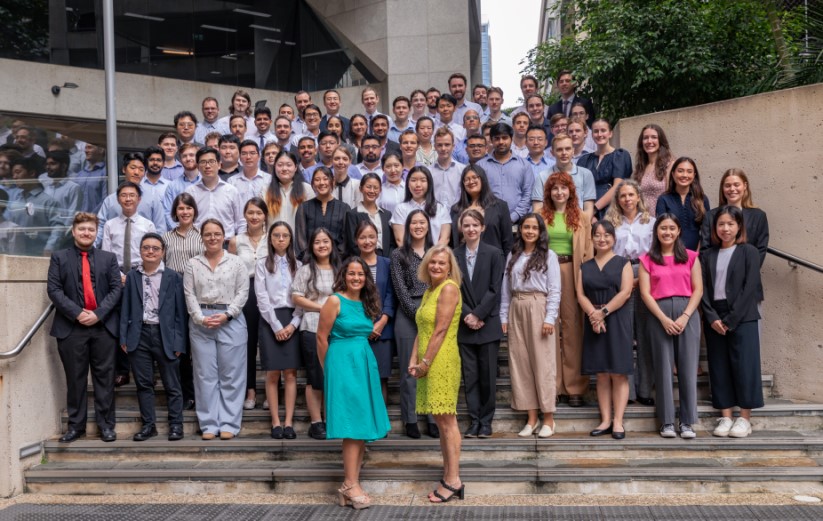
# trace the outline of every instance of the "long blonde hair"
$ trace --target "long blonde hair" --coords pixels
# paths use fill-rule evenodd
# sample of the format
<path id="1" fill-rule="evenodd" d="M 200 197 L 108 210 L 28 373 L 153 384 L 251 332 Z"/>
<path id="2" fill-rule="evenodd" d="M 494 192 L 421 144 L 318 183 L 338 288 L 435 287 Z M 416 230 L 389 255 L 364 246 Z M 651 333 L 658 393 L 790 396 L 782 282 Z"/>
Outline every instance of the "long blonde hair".
<path id="1" fill-rule="evenodd" d="M 605 219 L 613 225 L 615 229 L 622 225 L 623 210 L 618 203 L 620 192 L 625 186 L 633 189 L 638 197 L 637 208 L 641 224 L 647 224 L 651 219 L 651 215 L 646 207 L 645 203 L 641 195 L 639 183 L 633 179 L 624 179 L 617 188 L 605 215 Z"/>

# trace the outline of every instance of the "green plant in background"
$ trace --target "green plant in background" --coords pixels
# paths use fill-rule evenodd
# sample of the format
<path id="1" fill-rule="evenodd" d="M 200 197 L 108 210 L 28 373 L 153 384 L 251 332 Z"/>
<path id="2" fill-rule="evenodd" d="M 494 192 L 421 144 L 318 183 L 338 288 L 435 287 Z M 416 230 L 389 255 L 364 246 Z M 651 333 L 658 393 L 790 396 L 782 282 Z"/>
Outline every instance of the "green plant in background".
<path id="1" fill-rule="evenodd" d="M 819 8 L 809 9 L 808 14 L 802 7 L 787 11 L 780 9 L 777 0 L 576 0 L 572 11 L 568 2 L 556 4 L 565 18 L 566 34 L 559 40 L 545 42 L 532 50 L 526 58 L 524 72 L 534 73 L 541 81 L 549 81 L 561 69 L 572 69 L 580 85 L 579 95 L 593 98 L 600 114 L 613 120 L 624 117 L 716 101 L 769 90 L 821 81 L 820 17 Z M 574 24 L 567 23 L 570 12 L 574 17 Z"/>

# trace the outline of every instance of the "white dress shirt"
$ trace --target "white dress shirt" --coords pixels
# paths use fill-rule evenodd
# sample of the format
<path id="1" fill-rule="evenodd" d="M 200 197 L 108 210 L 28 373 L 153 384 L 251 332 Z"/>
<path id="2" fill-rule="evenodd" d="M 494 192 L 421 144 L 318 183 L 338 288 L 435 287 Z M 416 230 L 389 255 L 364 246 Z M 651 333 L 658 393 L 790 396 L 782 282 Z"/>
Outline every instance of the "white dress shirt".
<path id="1" fill-rule="evenodd" d="M 121 215 L 107 221 L 104 227 L 101 249 L 115 254 L 117 258 L 118 266 L 124 267 L 124 254 L 126 223 L 129 218 Z M 131 267 L 139 266 L 142 262 L 140 254 L 140 245 L 143 235 L 150 232 L 156 232 L 156 228 L 152 222 L 138 214 L 136 214 L 130 217 L 131 223 L 131 258 L 129 263 Z"/>
<path id="2" fill-rule="evenodd" d="M 647 223 L 641 223 L 642 214 L 638 213 L 631 222 L 624 216 L 621 217 L 621 225 L 615 228 L 615 244 L 613 249 L 616 254 L 631 260 L 635 260 L 648 252 L 651 246 L 655 220 L 650 216 Z"/>
<path id="3" fill-rule="evenodd" d="M 220 221 L 224 227 L 226 240 L 246 230 L 246 224 L 238 191 L 235 187 L 221 180 L 210 190 L 202 181 L 188 187 L 185 191 L 194 197 L 198 210 L 198 216 L 194 225 L 199 229 L 204 221 L 209 218 L 214 218 Z"/>
<path id="4" fill-rule="evenodd" d="M 295 308 L 292 297 L 291 288 L 293 277 L 288 269 L 288 263 L 285 257 L 281 257 L 275 254 L 274 258 L 275 270 L 272 274 L 266 268 L 266 257 L 260 258 L 257 262 L 255 276 L 255 288 L 258 301 L 258 306 L 261 316 L 271 327 L 273 332 L 278 332 L 286 327 L 277 319 L 275 311 L 281 308 Z M 298 329 L 302 319 L 302 308 L 296 308 L 293 313 L 290 324 Z M 297 269 L 302 265 L 297 261 Z"/>
<path id="5" fill-rule="evenodd" d="M 542 293 L 547 296 L 544 323 L 554 325 L 557 317 L 560 303 L 561 286 L 560 271 L 557 255 L 549 249 L 547 259 L 547 269 L 545 273 L 538 270 L 532 270 L 528 279 L 523 280 L 523 274 L 530 255 L 522 254 L 511 269 L 510 275 L 504 275 L 503 281 L 500 313 L 501 323 L 508 324 L 508 314 L 513 292 L 529 292 Z M 506 261 L 506 266 L 508 266 L 512 256 L 510 252 Z"/>
<path id="6" fill-rule="evenodd" d="M 248 178 L 243 172 L 230 178 L 227 182 L 238 190 L 239 200 L 244 207 L 246 202 L 253 197 L 257 197 L 268 188 L 271 181 L 271 175 L 258 169 L 252 178 Z"/>
<path id="7" fill-rule="evenodd" d="M 456 161 L 452 160 L 446 168 L 441 167 L 438 160 L 429 167 L 433 179 L 435 196 L 438 201 L 443 203 L 447 208 L 450 207 L 458 201 L 460 193 L 460 183 L 461 175 L 465 165 Z"/>
<path id="8" fill-rule="evenodd" d="M 384 180 L 381 187 L 381 193 L 378 201 L 378 205 L 385 210 L 392 214 L 397 206 L 405 200 L 405 181 L 402 181 L 398 184 L 394 184 Z"/>

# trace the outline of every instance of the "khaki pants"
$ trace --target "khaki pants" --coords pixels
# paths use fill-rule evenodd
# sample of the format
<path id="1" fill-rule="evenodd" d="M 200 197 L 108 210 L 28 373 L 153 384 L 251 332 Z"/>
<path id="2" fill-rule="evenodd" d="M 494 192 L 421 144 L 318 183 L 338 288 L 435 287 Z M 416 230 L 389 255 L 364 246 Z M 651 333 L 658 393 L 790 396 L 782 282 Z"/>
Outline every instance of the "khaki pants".
<path id="1" fill-rule="evenodd" d="M 557 370 L 556 377 L 556 387 L 558 395 L 583 395 L 588 389 L 590 377 L 581 375 L 582 355 L 583 322 L 583 314 L 578 304 L 574 279 L 573 263 L 569 262 L 560 264 L 561 282 L 561 297 L 559 311 L 559 329 L 556 333 L 557 340 L 556 359 Z"/>

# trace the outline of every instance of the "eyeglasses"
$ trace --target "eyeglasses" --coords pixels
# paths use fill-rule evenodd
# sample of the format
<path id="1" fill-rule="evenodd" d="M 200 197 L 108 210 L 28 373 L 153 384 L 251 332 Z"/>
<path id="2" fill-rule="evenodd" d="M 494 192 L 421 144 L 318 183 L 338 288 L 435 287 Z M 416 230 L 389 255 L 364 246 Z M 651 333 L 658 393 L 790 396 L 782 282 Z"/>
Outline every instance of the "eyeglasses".
<path id="1" fill-rule="evenodd" d="M 141 251 L 146 252 L 158 252 L 162 250 L 162 246 L 144 245 L 142 246 L 141 247 Z"/>
<path id="2" fill-rule="evenodd" d="M 470 115 L 466 115 L 465 117 L 464 115 L 464 120 L 478 120 L 481 119 L 477 116 Z"/>
<path id="3" fill-rule="evenodd" d="M 213 159 L 208 159 L 210 160 L 202 160 L 197 163 L 201 166 L 211 166 L 215 165 L 219 162 L 218 161 Z"/>
<path id="4" fill-rule="evenodd" d="M 178 126 L 180 128 L 194 128 L 195 126 L 195 124 L 191 123 L 178 123 L 177 127 Z"/>
<path id="5" fill-rule="evenodd" d="M 272 234 L 272 237 L 276 239 L 287 239 L 291 238 L 291 235 L 286 233 L 276 233 Z"/>

